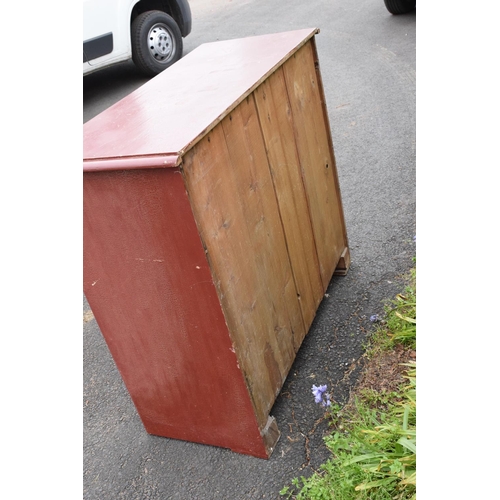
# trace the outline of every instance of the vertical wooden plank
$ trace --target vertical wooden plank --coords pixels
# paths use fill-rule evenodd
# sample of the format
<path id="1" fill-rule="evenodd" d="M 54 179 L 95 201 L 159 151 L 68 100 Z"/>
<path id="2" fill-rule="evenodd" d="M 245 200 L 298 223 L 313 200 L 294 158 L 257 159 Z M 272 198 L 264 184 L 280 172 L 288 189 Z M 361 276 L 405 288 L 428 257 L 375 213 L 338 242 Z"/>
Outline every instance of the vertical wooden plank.
<path id="1" fill-rule="evenodd" d="M 315 242 L 310 219 L 308 206 L 296 148 L 290 107 L 282 68 L 278 70 L 256 89 L 254 93 L 277 199 L 295 281 L 305 325 L 307 330 L 313 321 L 317 308 L 323 297 L 323 290 Z"/>
<path id="2" fill-rule="evenodd" d="M 269 411 L 288 373 L 296 352 L 294 337 L 304 337 L 304 326 L 297 297 L 271 177 L 253 98 L 248 97 L 185 156 L 183 167 L 186 185 L 201 237 L 206 249 L 212 272 L 240 366 L 245 376 L 260 425 L 264 427 L 267 423 Z"/>
<path id="3" fill-rule="evenodd" d="M 312 44 L 308 42 L 291 57 L 283 66 L 288 94 L 292 110 L 293 122 L 296 144 L 306 191 L 318 255 L 323 287 L 325 291 L 341 255 L 346 246 L 343 216 L 337 194 L 333 152 L 329 146 L 329 127 L 325 121 L 318 80 L 315 68 Z"/>
<path id="4" fill-rule="evenodd" d="M 340 273 L 338 274 L 345 275 L 350 265 L 350 257 L 349 253 L 347 231 L 346 227 L 340 188 L 337 169 L 332 140 L 331 131 L 323 85 L 320 69 L 320 67 L 315 38 L 313 37 L 310 41 L 312 50 L 319 92 L 327 134 L 329 150 L 333 161 L 332 167 L 337 199 L 342 223 L 345 246 L 343 253 L 342 251 L 341 260 L 342 261 Z"/>

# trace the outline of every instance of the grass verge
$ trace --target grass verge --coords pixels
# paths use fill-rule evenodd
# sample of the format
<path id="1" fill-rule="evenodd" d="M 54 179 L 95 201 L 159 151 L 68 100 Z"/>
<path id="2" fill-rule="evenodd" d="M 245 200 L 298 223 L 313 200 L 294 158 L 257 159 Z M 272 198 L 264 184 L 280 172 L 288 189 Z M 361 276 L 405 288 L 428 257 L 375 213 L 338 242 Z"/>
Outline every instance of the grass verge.
<path id="1" fill-rule="evenodd" d="M 416 267 L 409 272 L 407 289 L 385 305 L 385 314 L 371 338 L 365 354 L 366 364 L 362 375 L 352 393 L 349 402 L 342 409 L 334 403 L 328 411 L 332 431 L 323 440 L 333 456 L 311 476 L 295 478 L 279 493 L 290 500 L 416 500 Z"/>

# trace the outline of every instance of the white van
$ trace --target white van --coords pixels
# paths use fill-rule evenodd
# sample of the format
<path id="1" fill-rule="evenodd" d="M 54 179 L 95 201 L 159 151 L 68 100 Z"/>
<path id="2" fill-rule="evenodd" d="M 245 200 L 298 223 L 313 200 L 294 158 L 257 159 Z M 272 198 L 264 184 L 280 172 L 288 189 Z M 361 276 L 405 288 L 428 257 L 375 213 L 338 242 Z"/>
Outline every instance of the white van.
<path id="1" fill-rule="evenodd" d="M 187 0 L 83 0 L 83 76 L 105 67 L 131 59 L 142 72 L 149 76 L 155 76 L 181 58 L 183 49 L 183 40 L 191 31 L 192 20 L 190 7 Z"/>

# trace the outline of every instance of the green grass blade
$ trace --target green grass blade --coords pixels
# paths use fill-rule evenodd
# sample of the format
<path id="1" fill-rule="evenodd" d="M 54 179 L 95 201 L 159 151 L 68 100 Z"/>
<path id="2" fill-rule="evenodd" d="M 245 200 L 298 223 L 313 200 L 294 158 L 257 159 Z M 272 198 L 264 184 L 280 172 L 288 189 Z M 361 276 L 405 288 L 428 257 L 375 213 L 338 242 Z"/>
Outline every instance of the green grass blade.
<path id="1" fill-rule="evenodd" d="M 405 432 L 408 428 L 408 421 L 410 409 L 408 406 L 406 406 L 404 411 L 403 420 L 403 430 L 405 430 Z"/>
<path id="2" fill-rule="evenodd" d="M 399 318 L 411 323 L 416 324 L 416 320 L 408 317 L 406 316 L 404 316 L 397 311 L 395 311 L 395 315 L 399 317 Z"/>
<path id="3" fill-rule="evenodd" d="M 344 467 L 360 462 L 370 460 L 375 458 L 379 459 L 383 458 L 381 454 L 379 453 L 371 453 L 373 454 L 368 454 L 356 456 L 351 459 L 348 460 L 343 462 L 342 465 Z"/>
<path id="4" fill-rule="evenodd" d="M 360 484 L 355 487 L 355 490 L 358 491 L 366 490 L 377 487 L 384 486 L 388 485 L 393 482 L 397 480 L 396 479 L 395 477 L 388 477 L 390 478 L 386 478 L 378 480 Z"/>
<path id="5" fill-rule="evenodd" d="M 416 444 L 413 442 L 405 438 L 400 438 L 398 441 L 399 445 L 400 444 L 407 449 L 416 454 Z"/>

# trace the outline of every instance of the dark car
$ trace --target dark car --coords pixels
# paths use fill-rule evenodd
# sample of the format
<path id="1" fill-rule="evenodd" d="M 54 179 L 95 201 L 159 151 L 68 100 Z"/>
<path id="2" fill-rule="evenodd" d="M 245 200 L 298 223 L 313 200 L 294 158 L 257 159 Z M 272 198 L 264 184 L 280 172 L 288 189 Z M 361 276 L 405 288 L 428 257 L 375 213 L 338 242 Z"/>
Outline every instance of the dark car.
<path id="1" fill-rule="evenodd" d="M 415 9 L 416 7 L 416 0 L 384 0 L 385 5 L 387 9 L 390 13 L 395 15 L 407 13 Z"/>

